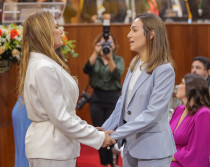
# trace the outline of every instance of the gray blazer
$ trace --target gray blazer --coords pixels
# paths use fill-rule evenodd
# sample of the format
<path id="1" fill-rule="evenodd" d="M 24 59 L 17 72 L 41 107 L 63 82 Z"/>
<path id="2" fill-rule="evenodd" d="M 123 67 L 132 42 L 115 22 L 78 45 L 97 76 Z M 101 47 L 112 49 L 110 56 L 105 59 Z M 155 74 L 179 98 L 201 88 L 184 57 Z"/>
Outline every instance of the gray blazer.
<path id="1" fill-rule="evenodd" d="M 176 151 L 175 145 L 172 133 L 170 127 L 168 119 L 169 103 L 172 93 L 174 85 L 175 77 L 174 69 L 172 67 L 170 63 L 158 66 L 151 74 L 147 74 L 144 69 L 141 74 L 137 80 L 134 86 L 132 91 L 130 100 L 127 107 L 124 107 L 125 103 L 126 95 L 129 84 L 132 74 L 129 70 L 127 74 L 123 86 L 122 90 L 122 94 L 117 103 L 115 109 L 112 114 L 109 118 L 102 126 L 106 129 L 116 129 L 116 131 L 110 136 L 118 141 L 118 146 L 121 147 L 123 139 L 126 139 L 126 144 L 128 144 L 128 150 L 131 156 L 140 159 L 155 159 L 167 157 L 173 155 Z M 127 114 L 128 118 L 127 123 L 123 124 L 124 115 Z"/>

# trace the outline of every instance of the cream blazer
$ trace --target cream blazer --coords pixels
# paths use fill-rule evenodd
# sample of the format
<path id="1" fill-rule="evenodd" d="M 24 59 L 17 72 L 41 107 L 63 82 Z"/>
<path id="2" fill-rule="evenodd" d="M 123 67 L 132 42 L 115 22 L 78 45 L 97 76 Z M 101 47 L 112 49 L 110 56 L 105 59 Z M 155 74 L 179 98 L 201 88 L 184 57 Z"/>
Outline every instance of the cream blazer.
<path id="1" fill-rule="evenodd" d="M 24 101 L 26 106 L 28 117 L 32 122 L 27 131 L 25 139 L 26 158 L 36 158 L 60 160 L 66 160 L 78 157 L 80 154 L 80 143 L 90 146 L 98 150 L 102 145 L 105 137 L 105 133 L 99 131 L 79 118 L 76 114 L 75 108 L 79 95 L 78 86 L 74 79 L 58 64 L 50 58 L 45 55 L 39 53 L 31 52 L 24 85 Z"/>

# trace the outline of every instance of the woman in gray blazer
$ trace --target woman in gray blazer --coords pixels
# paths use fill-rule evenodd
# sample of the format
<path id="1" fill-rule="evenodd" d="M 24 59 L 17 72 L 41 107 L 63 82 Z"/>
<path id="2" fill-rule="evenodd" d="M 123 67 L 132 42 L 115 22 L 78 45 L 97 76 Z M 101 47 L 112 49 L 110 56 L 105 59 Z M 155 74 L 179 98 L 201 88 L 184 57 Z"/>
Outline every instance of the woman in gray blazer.
<path id="1" fill-rule="evenodd" d="M 116 142 L 108 136 L 111 131 L 105 132 L 101 132 L 78 117 L 75 109 L 79 94 L 78 86 L 76 78 L 70 75 L 68 66 L 65 64 L 55 51 L 55 50 L 63 45 L 62 38 L 63 31 L 59 28 L 56 21 L 49 12 L 41 11 L 29 16 L 24 23 L 23 30 L 22 53 L 22 58 L 19 73 L 19 93 L 23 98 L 26 108 L 28 117 L 32 122 L 27 131 L 25 139 L 25 147 L 26 155 L 29 161 L 30 167 L 75 167 L 76 163 L 76 159 L 80 153 L 80 143 L 90 146 L 96 149 L 107 146 Z"/>
<path id="2" fill-rule="evenodd" d="M 169 167 L 172 159 L 172 155 L 176 152 L 176 150 L 168 119 L 169 103 L 172 93 L 174 85 L 175 77 L 173 66 L 173 60 L 170 54 L 166 29 L 164 23 L 157 15 L 150 13 L 138 15 L 132 24 L 128 35 L 130 46 L 130 50 L 138 53 L 133 59 L 131 63 L 122 88 L 122 93 L 110 118 L 101 126 L 105 129 L 115 129 L 115 132 L 110 136 L 117 140 L 119 148 L 124 144 L 123 157 L 123 167 Z"/>

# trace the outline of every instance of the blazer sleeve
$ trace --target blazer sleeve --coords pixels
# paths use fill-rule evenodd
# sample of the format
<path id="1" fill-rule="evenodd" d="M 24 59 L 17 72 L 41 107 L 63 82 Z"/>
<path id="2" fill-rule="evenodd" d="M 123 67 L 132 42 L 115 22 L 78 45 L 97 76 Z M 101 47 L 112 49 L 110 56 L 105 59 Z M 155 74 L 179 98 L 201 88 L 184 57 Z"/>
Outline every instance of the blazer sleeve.
<path id="1" fill-rule="evenodd" d="M 154 77 L 154 86 L 153 86 L 151 94 L 148 105 L 146 110 L 142 111 L 141 112 L 134 120 L 125 124 L 118 128 L 117 128 L 115 132 L 111 134 L 111 137 L 115 139 L 120 139 L 125 138 L 138 133 L 144 133 L 161 119 L 162 115 L 168 113 L 169 103 L 173 89 L 174 85 L 175 78 L 175 74 L 173 69 L 170 64 L 165 64 L 158 67 L 152 72 L 155 72 Z M 137 104 L 132 104 L 135 105 L 142 105 L 139 103 Z"/>
<path id="2" fill-rule="evenodd" d="M 210 148 L 210 128 L 209 130 L 210 124 L 210 110 L 206 109 L 205 111 L 202 111 L 196 116 L 195 121 L 194 128 L 190 137 L 190 139 L 187 145 L 180 150 L 175 153 L 174 156 L 177 162 L 183 166 L 197 167 L 200 166 L 207 167 L 209 162 Z"/>
<path id="3" fill-rule="evenodd" d="M 88 124 L 84 121 L 74 114 L 70 114 L 72 113 L 76 113 L 75 111 L 69 112 L 67 111 L 71 109 L 68 109 L 66 104 L 64 94 L 62 94 L 62 91 L 60 87 L 61 86 L 59 78 L 58 71 L 51 67 L 45 66 L 41 66 L 36 72 L 36 77 L 37 93 L 39 97 L 41 103 L 49 119 L 54 125 L 57 128 L 61 130 L 63 134 L 67 136 L 68 138 L 73 139 L 81 143 L 92 147 L 98 149 L 102 146 L 105 136 L 104 132 L 101 132 L 96 129 L 92 126 Z M 71 102 L 72 107 L 70 108 L 75 108 L 74 100 L 69 101 L 70 104 Z"/>

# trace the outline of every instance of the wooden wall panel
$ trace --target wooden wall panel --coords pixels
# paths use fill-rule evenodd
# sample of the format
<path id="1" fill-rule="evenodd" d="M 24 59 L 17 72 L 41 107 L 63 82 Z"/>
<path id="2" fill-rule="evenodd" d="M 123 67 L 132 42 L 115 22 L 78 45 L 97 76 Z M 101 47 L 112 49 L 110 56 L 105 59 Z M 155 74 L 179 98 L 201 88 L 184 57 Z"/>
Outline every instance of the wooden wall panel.
<path id="1" fill-rule="evenodd" d="M 210 24 L 166 24 L 172 55 L 176 64 L 176 85 L 180 82 L 183 76 L 188 72 L 190 72 L 191 64 L 193 57 L 200 55 L 210 58 Z M 14 141 L 11 116 L 11 113 L 17 99 L 15 90 L 17 77 L 17 65 L 13 65 L 9 71 L 0 75 L 0 167 L 14 167 Z M 77 58 L 70 58 L 68 63 L 70 67 L 72 75 L 77 76 L 79 81 L 79 85 L 80 93 L 84 90 L 88 82 L 88 76 L 83 73 L 83 67 L 87 61 L 92 52 L 93 48 L 93 41 L 97 34 L 102 33 L 102 25 L 97 25 L 93 24 L 91 25 L 79 24 L 77 25 L 64 26 L 66 31 L 68 32 L 67 36 L 71 39 L 76 40 L 76 50 L 79 55 Z M 130 27 L 130 25 L 124 25 L 116 24 L 111 26 L 111 32 L 115 37 L 119 44 L 119 48 L 117 53 L 124 58 L 126 70 L 127 72 L 127 69 L 134 53 L 129 50 L 129 45 L 127 37 Z M 89 106 L 90 105 L 86 104 L 83 109 L 76 112 L 80 117 L 90 123 L 91 123 L 89 112 Z M 122 82 L 124 78 L 126 73 L 126 72 L 125 72 L 122 78 Z"/>

